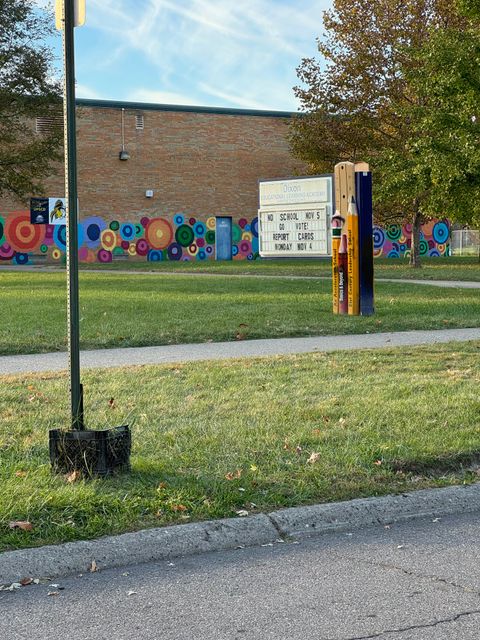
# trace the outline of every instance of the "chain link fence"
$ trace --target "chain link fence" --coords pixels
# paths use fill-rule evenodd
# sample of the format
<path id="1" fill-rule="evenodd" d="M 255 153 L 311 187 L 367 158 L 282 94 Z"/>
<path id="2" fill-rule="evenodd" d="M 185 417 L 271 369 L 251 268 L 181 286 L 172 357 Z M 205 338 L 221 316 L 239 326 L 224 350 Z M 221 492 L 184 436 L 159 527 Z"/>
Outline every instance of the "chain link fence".
<path id="1" fill-rule="evenodd" d="M 480 230 L 453 230 L 451 233 L 451 255 L 456 256 L 477 256 L 480 252 Z"/>

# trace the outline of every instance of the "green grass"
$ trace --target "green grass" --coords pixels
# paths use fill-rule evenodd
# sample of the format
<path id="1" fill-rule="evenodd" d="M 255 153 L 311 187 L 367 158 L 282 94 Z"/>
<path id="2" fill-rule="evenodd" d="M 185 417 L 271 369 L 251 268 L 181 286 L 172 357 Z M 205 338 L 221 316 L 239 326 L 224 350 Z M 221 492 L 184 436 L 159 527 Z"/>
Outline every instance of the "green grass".
<path id="1" fill-rule="evenodd" d="M 329 260 L 302 260 L 270 260 L 217 262 L 213 261 L 193 262 L 177 262 L 167 261 L 158 263 L 146 262 L 116 261 L 104 266 L 97 264 L 81 264 L 81 270 L 96 270 L 157 271 L 171 273 L 203 273 L 263 275 L 329 276 L 331 272 L 331 264 Z M 406 259 L 374 259 L 375 276 L 378 279 L 385 278 L 480 281 L 480 263 L 477 257 L 449 257 L 447 258 L 423 258 L 421 269 L 412 269 Z"/>
<path id="2" fill-rule="evenodd" d="M 332 315 L 330 285 L 329 281 L 275 279 L 163 276 L 82 273 L 80 278 L 81 294 L 80 328 L 82 348 L 87 349 L 213 341 L 253 338 L 317 335 L 480 326 L 480 292 L 476 290 L 437 288 L 397 283 L 376 283 L 376 314 L 369 318 Z M 66 349 L 66 279 L 63 273 L 8 272 L 0 274 L 0 354 L 9 354 L 53 351 Z"/>
<path id="3" fill-rule="evenodd" d="M 61 374 L 0 377 L 0 550 L 93 537 L 175 522 L 234 516 L 240 508 L 252 513 L 296 505 L 346 499 L 477 480 L 478 466 L 470 466 L 480 450 L 480 360 L 480 341 L 461 344 L 358 352 L 323 354 L 86 372 L 83 377 L 88 427 L 103 427 L 133 423 L 132 474 L 68 484 L 62 476 L 52 476 L 48 462 L 48 429 L 68 427 L 68 379 Z M 10 520 L 29 520 L 33 526 L 31 533 L 8 529 Z M 312 453 L 320 454 L 314 464 L 307 463 Z M 228 473 L 241 477 L 227 480 Z"/>

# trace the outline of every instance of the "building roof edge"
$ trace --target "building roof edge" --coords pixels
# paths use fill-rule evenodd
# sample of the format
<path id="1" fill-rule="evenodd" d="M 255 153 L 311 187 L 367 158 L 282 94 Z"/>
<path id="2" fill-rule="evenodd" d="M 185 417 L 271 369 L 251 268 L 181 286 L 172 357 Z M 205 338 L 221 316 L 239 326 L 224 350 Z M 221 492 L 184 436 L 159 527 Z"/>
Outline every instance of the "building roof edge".
<path id="1" fill-rule="evenodd" d="M 216 114 L 243 116 L 290 118 L 301 114 L 295 112 L 268 110 L 245 109 L 237 108 L 217 107 L 184 105 L 162 104 L 138 102 L 76 98 L 76 102 L 77 106 L 91 107 L 96 108 L 108 108 L 115 109 L 122 108 L 134 110 L 182 112 Z"/>

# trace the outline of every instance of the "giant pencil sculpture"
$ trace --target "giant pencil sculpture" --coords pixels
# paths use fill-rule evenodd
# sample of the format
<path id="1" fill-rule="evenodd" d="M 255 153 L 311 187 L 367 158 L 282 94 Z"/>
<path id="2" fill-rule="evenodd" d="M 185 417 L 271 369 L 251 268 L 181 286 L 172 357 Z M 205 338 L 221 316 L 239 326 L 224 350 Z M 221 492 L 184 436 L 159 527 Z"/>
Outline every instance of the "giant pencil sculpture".
<path id="1" fill-rule="evenodd" d="M 359 278 L 359 259 L 358 216 L 355 198 L 352 194 L 349 204 L 347 215 L 347 230 L 348 252 L 348 315 L 359 315 L 360 311 Z"/>
<path id="2" fill-rule="evenodd" d="M 338 256 L 338 260 L 339 264 L 338 269 L 338 294 L 339 314 L 345 315 L 348 314 L 348 266 L 347 243 L 347 237 L 344 233 L 341 238 Z"/>
<path id="3" fill-rule="evenodd" d="M 332 291 L 333 311 L 334 315 L 339 313 L 339 251 L 341 239 L 343 218 L 339 214 L 338 209 L 332 218 L 331 225 L 332 253 Z"/>

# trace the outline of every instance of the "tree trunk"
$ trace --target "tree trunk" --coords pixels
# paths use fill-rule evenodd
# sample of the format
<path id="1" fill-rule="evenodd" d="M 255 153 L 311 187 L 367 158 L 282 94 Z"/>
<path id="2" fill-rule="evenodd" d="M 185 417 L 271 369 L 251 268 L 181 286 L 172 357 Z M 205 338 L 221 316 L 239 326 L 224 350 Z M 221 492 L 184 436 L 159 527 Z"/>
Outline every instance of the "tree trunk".
<path id="1" fill-rule="evenodd" d="M 417 200 L 415 200 L 414 207 L 414 211 L 412 227 L 412 235 L 410 259 L 409 264 L 414 268 L 421 268 L 420 249 L 420 234 L 421 228 L 422 218 L 421 214 L 419 210 L 419 204 Z"/>

